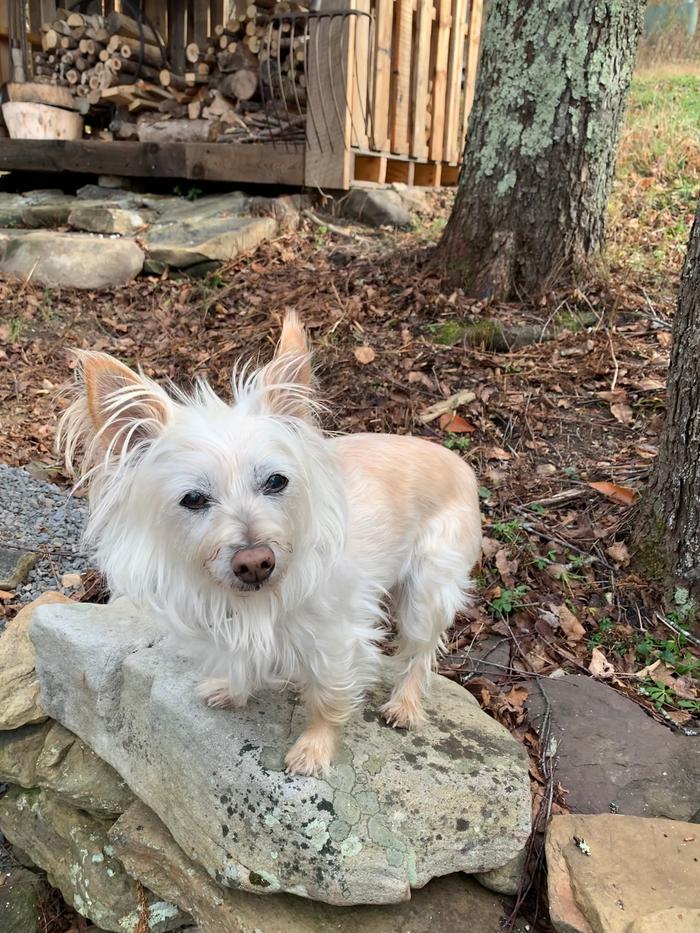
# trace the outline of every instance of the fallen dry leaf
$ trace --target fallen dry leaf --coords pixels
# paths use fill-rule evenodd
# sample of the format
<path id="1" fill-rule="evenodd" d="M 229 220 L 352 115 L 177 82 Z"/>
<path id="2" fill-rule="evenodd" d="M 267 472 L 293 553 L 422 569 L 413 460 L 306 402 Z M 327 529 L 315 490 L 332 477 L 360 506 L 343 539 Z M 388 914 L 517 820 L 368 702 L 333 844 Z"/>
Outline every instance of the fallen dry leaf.
<path id="1" fill-rule="evenodd" d="M 519 563 L 517 560 L 509 560 L 508 556 L 508 552 L 506 548 L 501 548 L 496 554 L 495 559 L 495 563 L 499 573 L 505 585 L 510 588 L 514 586 L 515 582 L 515 575 L 518 569 Z"/>
<path id="2" fill-rule="evenodd" d="M 615 563 L 623 567 L 627 566 L 630 562 L 631 558 L 628 548 L 624 542 L 614 542 L 611 546 L 606 549 L 606 553 L 612 558 Z"/>
<path id="3" fill-rule="evenodd" d="M 487 459 L 495 459 L 501 461 L 510 461 L 512 458 L 512 454 L 497 446 L 494 446 L 487 448 L 485 452 Z"/>
<path id="4" fill-rule="evenodd" d="M 373 362 L 376 358 L 376 353 L 371 347 L 367 346 L 356 347 L 354 353 L 355 357 L 360 364 L 365 365 Z"/>
<path id="5" fill-rule="evenodd" d="M 614 418 L 619 422 L 625 425 L 631 424 L 633 419 L 633 413 L 632 409 L 628 404 L 620 402 L 621 403 L 614 403 L 610 405 L 610 410 Z"/>
<path id="6" fill-rule="evenodd" d="M 592 488 L 618 503 L 628 505 L 632 503 L 636 495 L 636 491 L 630 488 L 621 486 L 607 481 L 602 481 L 598 482 L 591 482 L 587 485 Z"/>
<path id="7" fill-rule="evenodd" d="M 564 603 L 557 609 L 562 629 L 566 633 L 567 641 L 573 644 L 579 642 L 585 634 L 585 628 L 578 619 L 569 609 Z"/>
<path id="8" fill-rule="evenodd" d="M 595 647 L 592 652 L 591 661 L 589 665 L 589 671 L 593 677 L 604 679 L 612 677 L 614 670 L 613 666 L 607 659 L 603 651 L 599 648 Z"/>
<path id="9" fill-rule="evenodd" d="M 440 417 L 439 424 L 441 430 L 454 434 L 467 433 L 471 433 L 477 431 L 474 426 L 459 415 L 446 413 Z"/>
<path id="10" fill-rule="evenodd" d="M 495 556 L 501 546 L 498 541 L 485 535 L 482 539 L 482 550 L 483 554 L 486 559 L 491 559 Z"/>
<path id="11" fill-rule="evenodd" d="M 521 709 L 528 696 L 528 690 L 524 687 L 520 685 L 515 685 L 504 695 L 504 699 L 513 707 L 517 709 Z"/>

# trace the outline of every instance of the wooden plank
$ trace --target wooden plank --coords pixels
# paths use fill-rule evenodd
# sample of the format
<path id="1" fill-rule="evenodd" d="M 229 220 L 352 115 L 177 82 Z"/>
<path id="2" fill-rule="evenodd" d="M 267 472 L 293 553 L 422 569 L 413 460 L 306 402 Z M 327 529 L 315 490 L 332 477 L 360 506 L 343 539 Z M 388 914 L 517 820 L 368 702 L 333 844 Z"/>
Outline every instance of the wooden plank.
<path id="1" fill-rule="evenodd" d="M 224 3 L 224 0 L 211 0 L 210 5 L 210 30 L 212 33 L 215 25 L 223 25 L 228 18 L 228 16 L 224 20 L 224 6 L 228 7 L 229 3 Z"/>
<path id="2" fill-rule="evenodd" d="M 413 27 L 413 0 L 396 0 L 396 9 L 392 60 L 391 111 L 390 127 L 391 139 L 391 151 L 395 153 L 409 154 L 409 116 Z"/>
<path id="3" fill-rule="evenodd" d="M 303 156 L 301 152 L 285 151 L 270 144 L 250 145 L 190 143 L 163 143 L 33 140 L 3 140 L 0 150 L 0 170 L 50 171 L 121 175 L 141 177 L 155 176 L 225 181 L 299 185 L 303 183 Z"/>
<path id="4" fill-rule="evenodd" d="M 393 0 L 377 0 L 375 12 L 375 59 L 374 82 L 372 97 L 373 124 L 372 131 L 372 149 L 381 150 L 389 150 L 389 116 L 393 15 Z"/>
<path id="5" fill-rule="evenodd" d="M 449 53 L 450 34 L 452 19 L 451 0 L 438 0 L 438 8 L 436 52 L 432 102 L 432 120 L 429 147 L 430 159 L 441 160 L 443 153 L 444 131 L 446 102 L 447 72 Z"/>
<path id="6" fill-rule="evenodd" d="M 480 45 L 483 14 L 483 0 L 471 0 L 471 6 L 469 12 L 469 19 L 467 45 L 468 45 L 465 75 L 464 104 L 461 137 L 462 149 L 466 138 L 469 117 L 473 104 L 480 51 Z"/>
<path id="7" fill-rule="evenodd" d="M 351 112 L 353 96 L 353 72 L 350 56 L 354 43 L 354 17 L 310 19 L 307 49 L 307 107 L 305 161 L 305 184 L 310 187 L 348 189 L 350 181 L 350 152 Z M 321 0 L 321 10 L 335 9 L 337 0 Z M 317 57 L 311 53 L 316 48 L 321 54 Z"/>
<path id="8" fill-rule="evenodd" d="M 184 73 L 185 67 L 186 27 L 186 4 L 178 0 L 168 0 L 167 14 L 168 24 L 168 42 L 173 69 L 180 74 Z"/>
<path id="9" fill-rule="evenodd" d="M 369 41 L 370 37 L 370 20 L 368 16 L 358 16 L 355 31 L 354 80 L 352 120 L 352 135 L 351 144 L 360 148 L 368 148 L 370 127 L 369 117 L 371 104 L 369 96 L 369 81 L 375 56 L 370 57 Z M 358 11 L 370 14 L 370 0 L 356 0 L 355 7 Z"/>
<path id="10" fill-rule="evenodd" d="M 67 87 L 30 82 L 20 83 L 8 82 L 5 86 L 6 93 L 9 101 L 22 102 L 41 103 L 70 110 L 79 110 L 79 105 L 78 101 Z"/>
<path id="11" fill-rule="evenodd" d="M 466 20 L 466 0 L 452 0 L 452 27 L 450 37 L 446 95 L 446 110 L 443 151 L 444 158 L 449 161 L 454 161 L 458 159 L 461 142 L 459 138 L 461 81 L 464 65 L 464 54 L 465 50 L 464 31 Z"/>
<path id="12" fill-rule="evenodd" d="M 453 186 L 458 183 L 460 170 L 460 166 L 444 164 L 442 166 L 440 183 L 444 186 Z"/>
<path id="13" fill-rule="evenodd" d="M 418 186 L 437 187 L 440 185 L 441 175 L 441 165 L 438 163 L 415 163 L 414 185 Z"/>
<path id="14" fill-rule="evenodd" d="M 190 34 L 190 41 L 196 42 L 200 45 L 200 49 L 206 49 L 207 42 L 206 41 L 210 33 L 209 20 L 209 4 L 208 0 L 193 0 L 192 18 L 192 22 Z"/>
<path id="15" fill-rule="evenodd" d="M 284 150 L 279 144 L 275 147 L 271 144 L 187 143 L 186 148 L 186 178 L 193 179 L 229 181 L 298 186 L 304 184 L 304 153 L 301 148 Z"/>
<path id="16" fill-rule="evenodd" d="M 430 44 L 433 8 L 432 0 L 418 0 L 417 15 L 417 26 L 415 46 L 415 60 L 416 66 L 413 70 L 413 83 L 412 98 L 413 118 L 411 132 L 410 154 L 417 158 L 425 158 L 428 153 L 428 147 L 426 141 L 426 125 L 428 94 Z"/>
<path id="17" fill-rule="evenodd" d="M 143 6 L 146 15 L 160 36 L 165 39 L 168 35 L 167 26 L 167 0 L 146 0 Z"/>
<path id="18" fill-rule="evenodd" d="M 395 182 L 400 182 L 409 185 L 413 184 L 414 168 L 415 163 L 409 161 L 392 159 L 387 160 L 385 179 L 385 183 L 389 184 Z"/>
<path id="19" fill-rule="evenodd" d="M 383 156 L 355 154 L 353 170 L 353 181 L 371 182 L 383 184 L 386 179 L 387 159 Z"/>

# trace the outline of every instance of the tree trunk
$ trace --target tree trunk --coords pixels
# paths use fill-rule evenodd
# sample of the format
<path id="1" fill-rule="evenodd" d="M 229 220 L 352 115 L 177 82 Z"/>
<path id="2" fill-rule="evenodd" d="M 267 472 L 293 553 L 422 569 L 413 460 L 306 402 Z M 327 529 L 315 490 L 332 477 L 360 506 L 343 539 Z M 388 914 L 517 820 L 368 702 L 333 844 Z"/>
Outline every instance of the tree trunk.
<path id="1" fill-rule="evenodd" d="M 600 248 L 620 126 L 642 24 L 643 0 L 491 0 L 459 186 L 453 211 L 436 253 L 448 280 L 476 297 L 504 299 L 519 294 L 535 295 Z"/>
<path id="2" fill-rule="evenodd" d="M 673 326 L 673 340 L 667 390 L 666 420 L 653 473 L 643 499 L 636 535 L 637 554 L 646 572 L 670 594 L 674 586 L 686 587 L 696 603 L 700 605 L 700 247 L 700 208 L 699 204 L 692 230 L 682 275 L 678 304 Z"/>

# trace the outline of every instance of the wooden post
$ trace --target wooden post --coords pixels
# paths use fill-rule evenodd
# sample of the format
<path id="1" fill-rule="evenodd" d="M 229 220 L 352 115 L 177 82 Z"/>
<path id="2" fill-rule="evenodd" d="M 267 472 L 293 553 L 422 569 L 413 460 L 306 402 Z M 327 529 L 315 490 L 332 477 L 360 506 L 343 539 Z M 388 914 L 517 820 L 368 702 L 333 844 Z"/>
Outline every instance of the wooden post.
<path id="1" fill-rule="evenodd" d="M 310 20 L 307 71 L 307 101 L 305 164 L 305 184 L 310 187 L 348 189 L 350 181 L 350 155 L 351 111 L 353 99 L 353 69 L 351 59 L 354 42 L 354 17 Z M 337 0 L 321 0 L 321 10 L 337 8 Z M 312 52 L 317 48 L 320 54 L 317 58 Z"/>
<path id="2" fill-rule="evenodd" d="M 452 0 L 452 28 L 450 36 L 449 59 L 447 74 L 447 102 L 444 135 L 443 159 L 453 163 L 458 160 L 461 143 L 459 136 L 461 81 L 461 77 L 464 64 L 464 52 L 465 48 L 464 29 L 466 22 L 466 0 Z"/>
<path id="3" fill-rule="evenodd" d="M 172 62 L 174 70 L 180 74 L 184 73 L 185 67 L 186 25 L 186 4 L 179 0 L 168 0 L 168 35 Z"/>
<path id="4" fill-rule="evenodd" d="M 391 71 L 392 36 L 393 22 L 393 0 L 377 0 L 375 15 L 375 68 L 373 92 L 373 120 L 372 149 L 385 151 L 389 149 L 389 106 Z"/>
<path id="5" fill-rule="evenodd" d="M 369 134 L 371 130 L 369 123 L 369 112 L 371 108 L 371 102 L 369 98 L 370 76 L 374 61 L 374 55 L 370 57 L 369 52 L 370 22 L 368 16 L 358 16 L 355 28 L 354 71 L 353 77 L 354 81 L 352 124 L 353 133 L 351 144 L 361 149 L 367 149 L 369 145 Z M 359 11 L 370 14 L 370 0 L 356 0 L 355 8 Z M 351 49 L 351 65 L 353 55 Z"/>
<path id="6" fill-rule="evenodd" d="M 465 76 L 464 106 L 460 147 L 460 155 L 465 142 L 469 116 L 473 104 L 480 49 L 480 42 L 483 12 L 483 0 L 471 0 L 471 5 L 469 13 L 468 40 L 468 46 Z"/>
<path id="7" fill-rule="evenodd" d="M 413 122 L 411 133 L 410 155 L 416 158 L 426 158 L 428 151 L 426 140 L 426 124 L 427 112 L 431 33 L 433 7 L 432 0 L 418 0 L 417 13 L 417 24 L 415 48 L 415 66 L 413 70 L 413 90 L 412 94 Z"/>
<path id="8" fill-rule="evenodd" d="M 392 62 L 392 70 L 393 80 L 392 84 L 390 129 L 391 135 L 391 152 L 408 155 L 409 147 L 409 111 L 411 82 L 413 17 L 413 0 L 396 0 L 396 26 L 394 30 L 394 38 Z M 418 61 L 415 67 L 419 67 Z"/>
<path id="9" fill-rule="evenodd" d="M 452 17 L 451 0 L 438 0 L 438 16 L 435 71 L 433 89 L 433 99 L 432 122 L 429 149 L 430 160 L 442 160 L 443 151 L 445 113 L 447 82 L 447 71 L 449 54 L 450 30 Z"/>

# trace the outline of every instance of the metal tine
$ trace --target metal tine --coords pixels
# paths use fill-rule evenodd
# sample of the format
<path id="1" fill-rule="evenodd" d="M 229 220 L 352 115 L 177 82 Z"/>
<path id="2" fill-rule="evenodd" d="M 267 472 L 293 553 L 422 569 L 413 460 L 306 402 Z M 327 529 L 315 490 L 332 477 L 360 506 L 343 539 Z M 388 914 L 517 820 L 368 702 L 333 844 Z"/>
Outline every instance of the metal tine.
<path id="1" fill-rule="evenodd" d="M 360 138 L 354 123 L 354 101 L 356 96 L 358 101 L 360 110 L 360 116 L 364 133 L 368 133 L 368 100 L 363 95 L 359 86 L 359 76 L 357 50 L 358 44 L 358 32 L 360 28 L 364 28 L 364 18 L 367 19 L 368 41 L 368 57 L 366 73 L 367 79 L 367 86 L 369 86 L 370 65 L 369 54 L 369 44 L 371 37 L 371 29 L 372 19 L 370 14 L 360 10 L 351 12 L 356 13 L 356 19 L 353 42 L 352 55 L 354 66 L 354 84 L 351 96 L 351 139 L 354 131 L 357 145 L 360 145 Z"/>
<path id="2" fill-rule="evenodd" d="M 319 13 L 314 13 L 309 15 L 309 17 L 313 16 L 315 22 L 314 37 L 314 61 L 318 64 L 320 51 L 319 36 L 320 31 L 323 20 L 323 14 Z M 332 133 L 329 124 L 325 106 L 325 96 L 322 88 L 320 88 L 321 106 L 321 112 L 325 126 L 326 134 L 327 138 L 331 140 L 331 148 L 333 148 L 332 141 Z M 323 142 L 319 138 L 319 148 L 323 151 Z"/>
<path id="3" fill-rule="evenodd" d="M 267 125 L 268 136 L 274 148 L 276 148 L 276 142 L 275 135 L 272 131 L 272 125 L 268 108 L 268 104 L 274 106 L 273 93 L 272 77 L 270 69 L 270 55 L 273 23 L 269 22 L 266 37 L 267 57 L 262 67 L 267 69 L 267 76 L 268 80 L 267 84 L 269 92 L 269 103 L 268 100 L 268 95 L 265 90 L 266 80 L 260 81 L 261 94 L 263 101 L 263 108 Z"/>
<path id="4" fill-rule="evenodd" d="M 294 47 L 295 37 L 295 27 L 296 21 L 291 21 L 290 43 L 291 69 L 290 73 L 292 76 L 291 81 L 291 85 L 293 92 L 298 116 L 302 116 L 302 110 L 297 91 L 296 82 L 293 77 L 295 64 L 294 56 L 295 54 Z"/>
<path id="5" fill-rule="evenodd" d="M 356 42 L 356 23 L 355 29 L 351 31 L 351 19 L 346 15 L 341 27 L 342 30 L 340 38 L 341 52 L 341 75 L 342 83 L 345 93 L 345 104 L 350 117 L 350 138 L 352 142 L 353 131 L 355 130 L 353 114 L 354 106 L 354 86 L 349 85 L 347 70 L 345 65 L 346 59 L 346 51 L 343 47 L 347 36 L 347 53 L 350 54 L 350 35 L 352 31 Z M 342 115 L 338 115 L 339 124 L 343 125 Z M 359 134 L 355 131 L 355 137 L 359 140 Z M 351 93 L 348 94 L 349 89 Z"/>
<path id="6" fill-rule="evenodd" d="M 368 138 L 371 142 L 374 136 L 374 120 L 373 101 L 375 74 L 374 63 L 375 23 L 374 18 L 370 14 L 369 19 L 369 31 L 367 53 L 367 75 L 368 75 L 366 96 L 366 126 Z"/>
<path id="7" fill-rule="evenodd" d="M 282 73 L 281 39 L 281 30 L 278 34 L 277 55 L 277 78 L 280 89 L 282 104 L 286 113 L 287 123 L 289 125 L 291 121 L 288 107 L 286 101 L 286 97 Z M 285 148 L 288 148 L 288 142 L 283 135 L 282 140 L 285 144 Z M 280 119 L 279 114 L 277 119 Z"/>
<path id="8" fill-rule="evenodd" d="M 314 109 L 309 102 L 308 90 L 309 86 L 308 73 L 308 62 L 309 58 L 308 49 L 310 45 L 310 25 L 308 17 L 304 20 L 304 26 L 306 38 L 306 45 L 304 59 L 304 70 L 305 88 L 307 96 L 307 114 L 311 117 L 314 133 L 316 137 L 316 143 L 320 149 L 322 145 L 321 139 L 315 117 Z M 307 126 L 308 124 L 308 115 L 307 117 Z"/>

